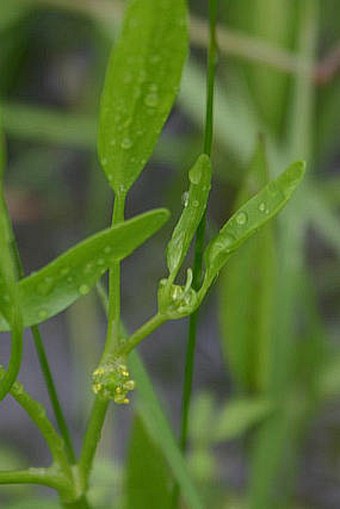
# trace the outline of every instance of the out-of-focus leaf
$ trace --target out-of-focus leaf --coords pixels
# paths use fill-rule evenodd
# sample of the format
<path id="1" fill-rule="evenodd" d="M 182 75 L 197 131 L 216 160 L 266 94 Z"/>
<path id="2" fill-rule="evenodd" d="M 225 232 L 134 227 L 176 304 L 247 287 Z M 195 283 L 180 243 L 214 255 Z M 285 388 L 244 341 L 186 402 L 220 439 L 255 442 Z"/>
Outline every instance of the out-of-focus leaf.
<path id="1" fill-rule="evenodd" d="M 39 271 L 20 281 L 19 289 L 23 312 L 24 326 L 30 326 L 42 322 L 56 315 L 71 305 L 75 300 L 88 293 L 104 272 L 108 270 L 113 261 L 122 260 L 130 254 L 150 237 L 167 221 L 169 214 L 166 209 L 156 209 L 96 234 L 80 243 L 63 254 Z M 1 319 L 0 324 L 0 330 L 9 330 L 5 319 Z"/>
<path id="2" fill-rule="evenodd" d="M 3 117 L 4 127 L 9 135 L 15 138 L 31 140 L 38 140 L 41 142 L 84 147 L 92 146 L 95 147 L 97 120 L 93 117 L 85 114 L 63 113 L 49 109 L 24 105 L 13 103 L 6 103 L 3 107 Z"/>
<path id="3" fill-rule="evenodd" d="M 277 178 L 271 182 L 263 189 L 242 206 L 238 210 L 228 221 L 223 227 L 215 238 L 209 243 L 204 256 L 206 268 L 206 285 L 209 286 L 230 257 L 247 239 L 272 218 L 284 207 L 301 181 L 304 174 L 304 168 L 305 166 L 303 162 L 295 162 Z"/>
<path id="4" fill-rule="evenodd" d="M 186 2 L 182 0 L 132 0 L 128 6 L 121 35 L 112 53 L 107 72 L 101 103 L 98 146 L 101 164 L 110 184 L 115 192 L 125 195 L 144 167 L 154 148 L 175 99 L 188 47 Z"/>
<path id="5" fill-rule="evenodd" d="M 213 441 L 218 442 L 235 439 L 240 437 L 254 426 L 262 422 L 272 411 L 272 405 L 269 401 L 252 398 L 246 398 L 242 399 L 229 401 L 213 422 L 212 431 L 212 437 Z"/>
<path id="6" fill-rule="evenodd" d="M 197 491 L 190 476 L 184 459 L 178 448 L 175 438 L 163 411 L 151 382 L 140 359 L 134 351 L 130 356 L 130 365 L 138 390 L 137 410 L 149 435 L 153 437 L 155 442 L 164 456 L 181 490 L 182 495 L 187 505 L 191 509 L 202 509 L 203 506 Z"/>
<path id="7" fill-rule="evenodd" d="M 126 468 L 126 489 L 127 509 L 160 509 L 170 509 L 171 505 L 171 484 L 169 481 L 169 469 L 161 453 L 152 436 L 147 431 L 143 422 L 139 416 L 134 421 L 130 440 L 127 465 Z"/>
<path id="8" fill-rule="evenodd" d="M 184 197 L 184 209 L 174 230 L 170 241 L 167 247 L 167 265 L 170 273 L 170 277 L 175 278 L 182 264 L 201 220 L 205 211 L 211 184 L 211 163 L 209 157 L 203 154 L 197 160 L 195 164 L 189 172 L 190 187 L 188 192 Z"/>
<path id="9" fill-rule="evenodd" d="M 241 247 L 237 256 L 230 260 L 219 281 L 219 310 L 222 335 L 222 345 L 226 359 L 238 388 L 245 392 L 263 389 L 268 384 L 270 356 L 272 313 L 275 270 L 274 258 L 275 260 L 273 228 L 270 222 L 260 232 Z M 260 141 L 236 203 L 236 209 L 267 183 L 269 179 L 264 143 Z"/>

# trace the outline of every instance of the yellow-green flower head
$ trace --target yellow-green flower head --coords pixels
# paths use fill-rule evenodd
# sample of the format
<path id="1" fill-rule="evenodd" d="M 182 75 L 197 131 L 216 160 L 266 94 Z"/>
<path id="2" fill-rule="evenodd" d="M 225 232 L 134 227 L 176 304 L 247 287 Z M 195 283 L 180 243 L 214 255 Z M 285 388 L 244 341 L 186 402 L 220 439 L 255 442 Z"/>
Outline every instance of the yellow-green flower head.
<path id="1" fill-rule="evenodd" d="M 92 373 L 92 388 L 95 394 L 101 398 L 107 400 L 111 399 L 118 404 L 128 404 L 129 402 L 128 393 L 135 388 L 135 382 L 130 378 L 130 374 L 126 365 L 121 359 L 108 361 L 100 366 Z"/>

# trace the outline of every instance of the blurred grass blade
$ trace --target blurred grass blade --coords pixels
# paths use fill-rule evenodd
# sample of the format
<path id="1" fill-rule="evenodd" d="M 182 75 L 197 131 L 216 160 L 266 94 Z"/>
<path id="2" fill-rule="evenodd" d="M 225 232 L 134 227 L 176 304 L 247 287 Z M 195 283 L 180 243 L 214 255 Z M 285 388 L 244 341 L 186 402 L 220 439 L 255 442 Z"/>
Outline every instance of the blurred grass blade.
<path id="1" fill-rule="evenodd" d="M 76 300 L 89 292 L 101 276 L 111 265 L 113 261 L 122 260 L 133 252 L 137 247 L 145 242 L 150 237 L 167 221 L 169 214 L 166 209 L 156 209 L 96 234 L 80 243 L 57 258 L 39 271 L 21 280 L 19 284 L 20 295 L 22 304 L 24 324 L 27 327 L 49 319 L 67 308 Z M 0 322 L 0 330 L 9 330 L 8 324 L 3 318 Z"/>
<path id="2" fill-rule="evenodd" d="M 219 413 L 214 421 L 211 432 L 212 432 L 212 440 L 217 443 L 223 441 L 232 440 L 239 438 L 256 425 L 263 422 L 272 412 L 272 406 L 270 402 L 259 398 L 242 398 L 229 401 Z"/>
<path id="3" fill-rule="evenodd" d="M 270 182 L 267 186 L 254 196 L 242 206 L 238 210 L 228 221 L 223 227 L 218 234 L 209 244 L 204 255 L 206 268 L 205 285 L 209 286 L 230 257 L 245 241 L 279 212 L 287 203 L 303 178 L 305 166 L 303 162 L 296 162 L 290 166 L 276 179 Z"/>
<path id="4" fill-rule="evenodd" d="M 325 197 L 321 194 L 317 188 L 315 183 L 314 186 L 310 185 L 308 187 L 305 191 L 305 198 L 304 203 L 306 219 L 310 221 L 321 237 L 334 249 L 339 257 L 340 255 L 340 220 L 335 210 L 329 204 Z"/>
<path id="5" fill-rule="evenodd" d="M 188 47 L 186 0 L 131 0 L 128 5 L 120 37 L 112 53 L 107 72 L 101 103 L 98 145 L 101 164 L 110 184 L 115 192 L 125 194 L 138 177 L 154 149 L 160 133 L 175 100 Z"/>
<path id="6" fill-rule="evenodd" d="M 77 146 L 81 148 L 95 147 L 97 122 L 95 118 L 90 115 L 75 113 L 64 113 L 50 109 L 8 102 L 3 107 L 4 128 L 9 135 L 15 138 L 24 139 L 48 143 L 61 144 L 67 146 Z"/>
<path id="7" fill-rule="evenodd" d="M 172 474 L 180 486 L 182 495 L 189 509 L 204 509 L 198 493 L 189 475 L 184 458 L 180 452 L 172 431 L 161 407 L 154 389 L 150 380 L 140 359 L 134 351 L 130 356 L 129 360 L 132 372 L 138 388 L 138 397 L 137 406 L 138 412 L 148 432 L 154 439 L 165 458 L 172 472 Z"/>
<path id="8" fill-rule="evenodd" d="M 140 417 L 135 417 L 132 428 L 132 434 L 130 439 L 128 457 L 126 469 L 126 498 L 127 500 L 126 509 L 170 509 L 171 505 L 171 495 L 169 479 L 169 469 L 159 448 L 156 444 L 153 436 L 147 430 L 144 423 Z"/>
<path id="9" fill-rule="evenodd" d="M 263 389 L 268 386 L 270 369 L 274 287 L 273 283 L 275 276 L 275 250 L 272 223 L 269 223 L 240 249 L 237 256 L 230 260 L 219 281 L 219 312 L 222 336 L 222 347 L 238 390 L 242 392 L 249 393 Z M 254 192 L 259 190 L 268 183 L 269 179 L 264 143 L 260 141 L 236 203 L 235 209 L 251 197 Z"/>
<path id="10" fill-rule="evenodd" d="M 173 232 L 172 237 L 167 247 L 167 264 L 172 280 L 174 280 L 184 260 L 196 231 L 205 211 L 211 184 L 211 163 L 209 157 L 203 153 L 197 160 L 195 164 L 189 172 L 190 187 L 184 198 L 184 209 Z"/>

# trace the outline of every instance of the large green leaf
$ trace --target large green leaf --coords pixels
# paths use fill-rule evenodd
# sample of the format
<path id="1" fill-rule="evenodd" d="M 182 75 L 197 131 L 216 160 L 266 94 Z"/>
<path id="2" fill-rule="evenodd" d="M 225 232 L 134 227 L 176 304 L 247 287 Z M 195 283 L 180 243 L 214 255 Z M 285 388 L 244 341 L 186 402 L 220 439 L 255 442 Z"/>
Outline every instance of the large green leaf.
<path id="1" fill-rule="evenodd" d="M 305 166 L 303 162 L 295 162 L 278 177 L 272 181 L 262 190 L 243 205 L 228 221 L 223 227 L 215 238 L 208 245 L 204 256 L 206 268 L 206 274 L 205 287 L 210 285 L 230 257 L 245 241 L 279 212 L 286 204 L 301 181 L 304 174 L 304 168 Z"/>
<path id="2" fill-rule="evenodd" d="M 19 288 L 23 312 L 24 326 L 30 326 L 42 322 L 56 315 L 71 305 L 75 300 L 88 293 L 105 271 L 111 266 L 112 262 L 124 259 L 158 230 L 170 216 L 166 209 L 158 209 L 143 214 L 132 219 L 96 234 L 80 243 L 63 254 L 39 271 L 20 281 Z M 0 330 L 8 330 L 9 326 L 4 318 L 0 322 Z"/>
<path id="3" fill-rule="evenodd" d="M 171 509 L 171 485 L 169 482 L 169 469 L 159 448 L 156 444 L 153 436 L 148 433 L 143 422 L 139 416 L 134 421 L 132 431 L 132 435 L 130 440 L 126 476 L 126 496 L 127 502 L 126 509 L 160 509 Z"/>
<path id="4" fill-rule="evenodd" d="M 101 103 L 98 147 L 100 160 L 110 184 L 116 193 L 125 194 L 138 177 L 152 152 L 175 99 L 188 46 L 185 0 L 132 0 L 128 6 L 121 35 L 113 51 L 108 68 Z"/>

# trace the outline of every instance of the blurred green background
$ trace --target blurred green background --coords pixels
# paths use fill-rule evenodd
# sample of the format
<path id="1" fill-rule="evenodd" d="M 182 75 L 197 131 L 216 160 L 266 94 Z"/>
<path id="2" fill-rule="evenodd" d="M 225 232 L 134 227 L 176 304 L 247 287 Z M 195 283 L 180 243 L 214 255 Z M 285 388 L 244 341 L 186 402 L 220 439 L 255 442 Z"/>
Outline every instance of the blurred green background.
<path id="1" fill-rule="evenodd" d="M 313 508 L 336 509 L 340 506 L 340 313 L 340 219 L 340 3 L 336 0 L 219 0 L 219 52 L 215 110 L 214 183 L 209 210 L 208 235 L 214 233 L 233 209 L 294 159 L 306 159 L 308 172 L 304 185 L 279 219 L 247 243 L 230 263 L 202 311 L 197 355 L 189 463 L 207 508 L 231 509 Z M 96 155 L 96 126 L 100 95 L 107 59 L 121 22 L 123 3 L 113 0 L 0 0 L 0 101 L 7 142 L 6 195 L 27 273 L 39 267 L 80 239 L 109 223 L 112 195 L 99 168 Z M 190 1 L 191 52 L 176 105 L 151 161 L 128 199 L 128 217 L 158 205 L 170 207 L 173 222 L 125 263 L 123 277 L 123 316 L 129 328 L 137 327 L 155 308 L 157 280 L 165 274 L 163 248 L 182 206 L 181 197 L 186 187 L 187 171 L 201 149 L 205 99 L 205 61 L 207 1 Z M 90 294 L 61 316 L 43 325 L 42 332 L 60 394 L 78 447 L 91 400 L 90 373 L 96 365 L 105 332 L 105 321 L 95 295 Z M 132 507 L 121 486 L 135 482 L 132 469 L 124 470 L 124 457 L 131 466 L 134 446 L 146 440 L 138 424 L 129 432 L 134 409 L 111 410 L 96 468 L 91 496 L 97 507 Z M 178 424 L 186 322 L 175 322 L 164 327 L 140 349 L 175 430 Z M 33 427 L 8 398 L 0 407 L 0 467 L 47 464 L 48 456 Z M 49 507 L 45 492 L 34 489 L 0 487 L 0 501 L 7 508 Z M 49 405 L 30 337 L 27 333 L 24 365 L 20 376 L 34 396 Z M 256 147 L 259 135 L 266 148 L 267 160 Z M 0 346 L 1 357 L 7 356 L 9 347 L 4 339 Z"/>

